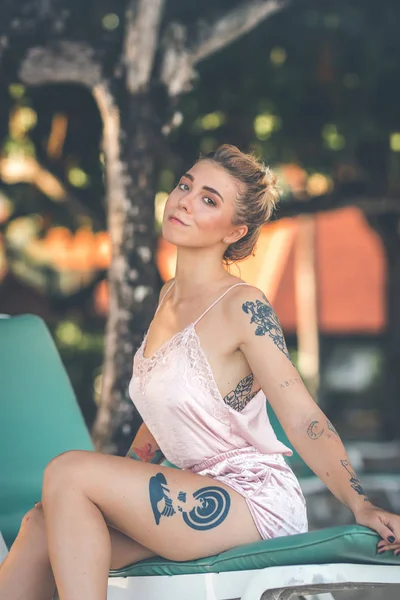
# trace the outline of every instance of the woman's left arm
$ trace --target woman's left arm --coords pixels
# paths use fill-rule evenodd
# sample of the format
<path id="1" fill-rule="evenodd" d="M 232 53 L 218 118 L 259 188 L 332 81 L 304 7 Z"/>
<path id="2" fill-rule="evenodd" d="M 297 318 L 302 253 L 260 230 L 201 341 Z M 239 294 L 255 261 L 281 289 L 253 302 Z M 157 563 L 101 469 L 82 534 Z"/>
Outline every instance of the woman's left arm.
<path id="1" fill-rule="evenodd" d="M 238 335 L 240 349 L 245 356 L 256 379 L 265 393 L 288 438 L 304 461 L 327 486 L 336 497 L 353 512 L 357 523 L 368 526 L 378 532 L 385 541 L 379 542 L 379 548 L 400 550 L 400 517 L 374 506 L 368 499 L 352 466 L 342 442 L 335 428 L 310 395 L 290 358 L 278 319 L 266 297 L 256 288 L 244 286 L 239 289 L 229 309 Z"/>

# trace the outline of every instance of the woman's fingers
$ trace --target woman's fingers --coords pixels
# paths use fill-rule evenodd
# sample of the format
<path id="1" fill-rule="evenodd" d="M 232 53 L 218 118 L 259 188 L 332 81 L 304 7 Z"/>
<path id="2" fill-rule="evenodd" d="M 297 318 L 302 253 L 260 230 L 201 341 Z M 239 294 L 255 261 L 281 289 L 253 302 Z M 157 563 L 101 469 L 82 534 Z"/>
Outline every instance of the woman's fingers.
<path id="1" fill-rule="evenodd" d="M 377 546 L 377 553 L 380 554 L 381 554 L 388 551 L 394 551 L 394 552 L 396 556 L 399 554 L 400 550 L 400 544 L 386 545 L 388 544 L 381 546 Z"/>
<path id="2" fill-rule="evenodd" d="M 388 551 L 393 551 L 397 557 L 400 552 L 400 516 L 380 509 L 374 506 L 373 508 L 364 510 L 357 522 L 370 528 L 376 531 L 382 538 L 377 545 L 377 553 L 381 554 Z"/>
<path id="3" fill-rule="evenodd" d="M 389 519 L 385 524 L 386 528 L 390 530 L 390 534 L 388 535 L 386 539 L 382 539 L 377 545 L 377 552 L 380 554 L 387 551 L 393 551 L 397 555 L 400 550 L 400 536 L 397 531 L 398 527 L 398 523 Z M 382 533 L 378 529 L 377 527 L 378 533 Z"/>
<path id="4" fill-rule="evenodd" d="M 396 535 L 394 528 L 394 524 L 392 524 L 388 521 L 383 521 L 381 517 L 376 520 L 375 527 L 374 527 L 378 534 L 381 536 L 384 543 L 389 544 L 396 544 L 396 542 L 400 541 L 400 535 Z"/>

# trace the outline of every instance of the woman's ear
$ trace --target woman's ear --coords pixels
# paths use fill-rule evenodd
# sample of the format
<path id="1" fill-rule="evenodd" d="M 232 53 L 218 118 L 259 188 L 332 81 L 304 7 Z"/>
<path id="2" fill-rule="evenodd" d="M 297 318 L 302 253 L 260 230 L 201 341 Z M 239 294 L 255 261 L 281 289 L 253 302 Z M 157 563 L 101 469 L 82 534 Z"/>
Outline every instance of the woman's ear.
<path id="1" fill-rule="evenodd" d="M 236 242 L 247 234 L 248 230 L 248 229 L 247 225 L 240 225 L 228 236 L 229 244 L 232 244 Z"/>

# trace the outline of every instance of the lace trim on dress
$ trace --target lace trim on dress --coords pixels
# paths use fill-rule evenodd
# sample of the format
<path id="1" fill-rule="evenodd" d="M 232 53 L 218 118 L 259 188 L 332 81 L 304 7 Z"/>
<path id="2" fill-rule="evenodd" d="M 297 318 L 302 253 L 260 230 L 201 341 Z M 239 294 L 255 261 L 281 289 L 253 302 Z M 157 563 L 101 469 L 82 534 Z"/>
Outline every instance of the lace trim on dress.
<path id="1" fill-rule="evenodd" d="M 148 331 L 147 331 L 139 348 L 134 357 L 133 366 L 133 372 L 135 376 L 139 378 L 140 391 L 144 394 L 151 377 L 151 373 L 156 366 L 161 364 L 165 365 L 169 354 L 174 348 L 178 347 L 181 342 L 181 338 L 185 331 L 184 330 L 177 333 L 163 344 L 151 357 L 144 356 L 144 351 L 148 335 Z"/>
<path id="2" fill-rule="evenodd" d="M 186 352 L 190 373 L 186 373 L 184 368 L 181 376 L 187 376 L 190 380 L 191 385 L 195 381 L 198 387 L 206 392 L 212 401 L 213 412 L 213 416 L 226 425 L 230 425 L 230 418 L 228 406 L 224 402 L 217 385 L 210 365 L 201 345 L 199 338 L 193 323 L 176 334 L 166 342 L 150 357 L 143 356 L 147 337 L 147 332 L 134 358 L 133 372 L 139 383 L 139 388 L 142 394 L 145 394 L 149 382 L 154 368 L 159 365 L 166 365 L 175 349 L 183 346 Z"/>
<path id="3" fill-rule="evenodd" d="M 200 343 L 199 337 L 193 325 L 187 329 L 185 337 L 185 342 L 190 370 L 191 379 L 196 381 L 200 387 L 204 389 L 213 401 L 213 414 L 217 419 L 227 425 L 230 425 L 230 417 L 228 408 L 224 401 L 216 383 L 214 375 L 206 355 Z"/>

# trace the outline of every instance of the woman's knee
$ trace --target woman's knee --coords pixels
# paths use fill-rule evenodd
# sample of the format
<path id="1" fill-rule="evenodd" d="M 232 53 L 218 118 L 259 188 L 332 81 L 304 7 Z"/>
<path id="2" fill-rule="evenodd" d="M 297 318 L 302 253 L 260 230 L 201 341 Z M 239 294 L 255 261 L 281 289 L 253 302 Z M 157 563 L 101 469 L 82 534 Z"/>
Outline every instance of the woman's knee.
<path id="1" fill-rule="evenodd" d="M 48 559 L 48 545 L 45 526 L 45 520 L 43 510 L 40 502 L 38 505 L 27 512 L 22 519 L 20 529 L 15 543 L 17 546 L 17 550 L 21 550 L 21 546 L 27 550 L 29 556 L 31 556 L 34 561 L 44 561 L 47 565 Z"/>
<path id="2" fill-rule="evenodd" d="M 88 453 L 84 451 L 72 450 L 61 454 L 57 456 L 49 462 L 45 469 L 43 479 L 43 499 L 45 503 L 49 495 L 63 491 L 72 484 L 76 483 L 80 471 L 82 466 L 82 462 Z"/>
<path id="3" fill-rule="evenodd" d="M 27 512 L 22 519 L 20 529 L 20 533 L 29 532 L 33 533 L 37 536 L 41 535 L 45 537 L 45 522 L 43 510 L 41 504 L 39 504 Z"/>

